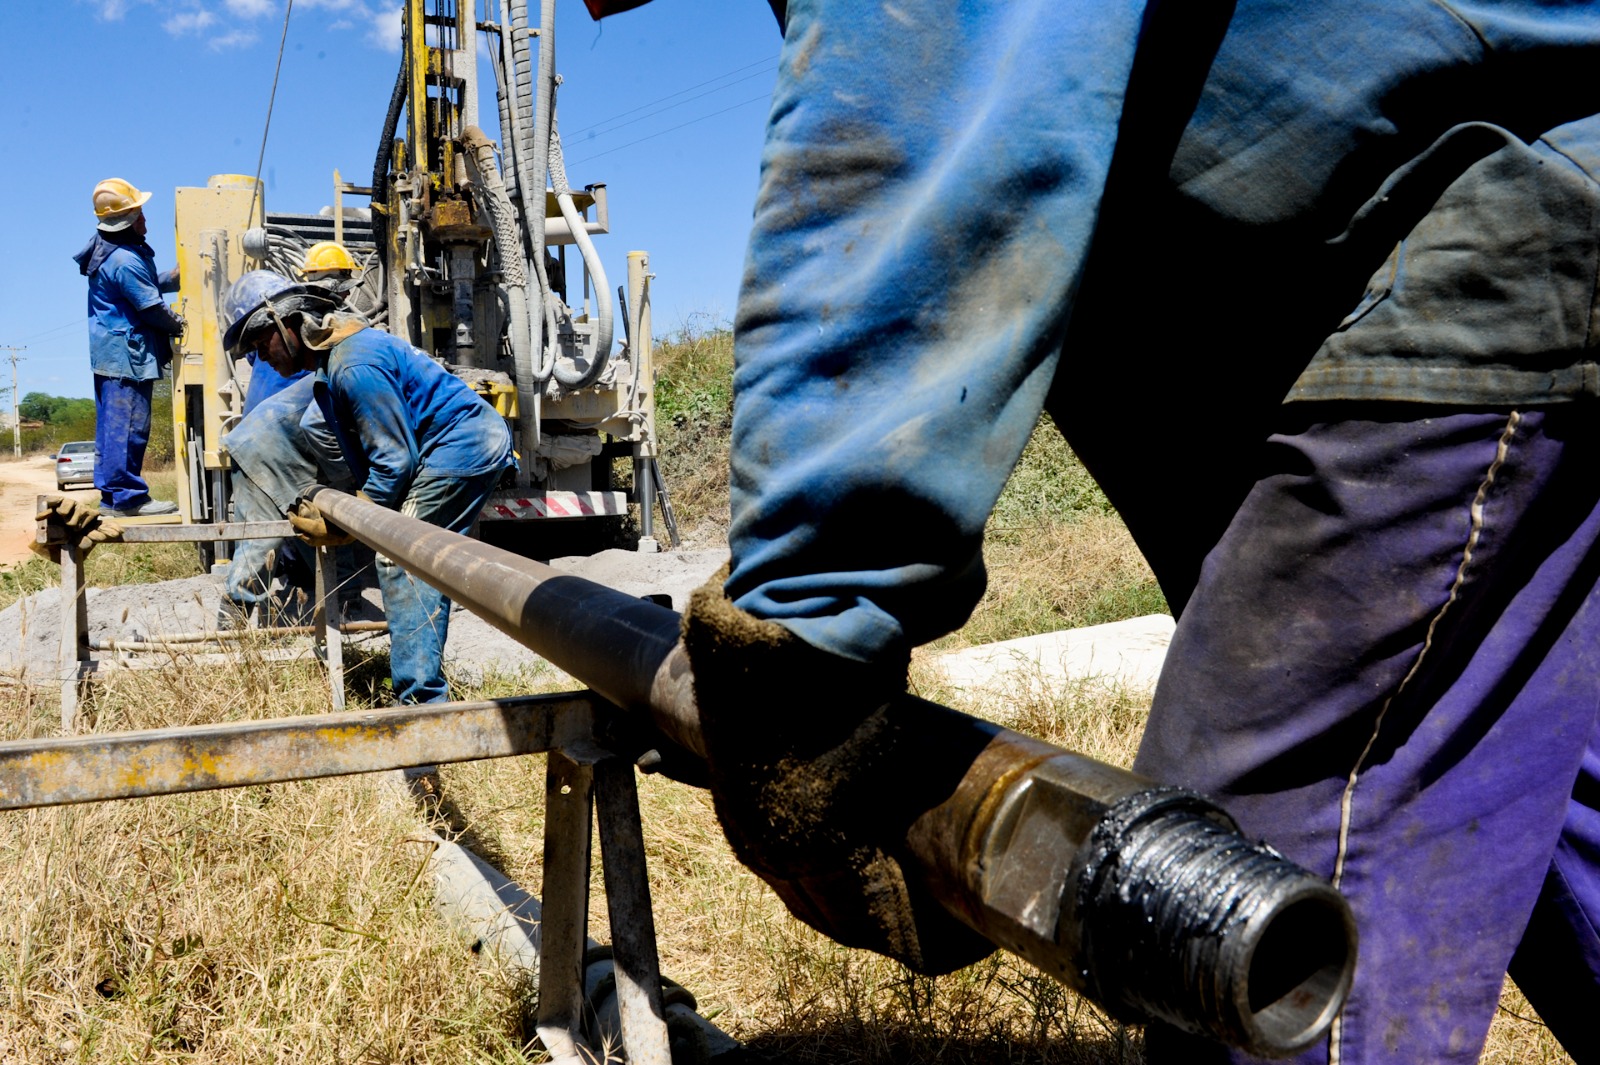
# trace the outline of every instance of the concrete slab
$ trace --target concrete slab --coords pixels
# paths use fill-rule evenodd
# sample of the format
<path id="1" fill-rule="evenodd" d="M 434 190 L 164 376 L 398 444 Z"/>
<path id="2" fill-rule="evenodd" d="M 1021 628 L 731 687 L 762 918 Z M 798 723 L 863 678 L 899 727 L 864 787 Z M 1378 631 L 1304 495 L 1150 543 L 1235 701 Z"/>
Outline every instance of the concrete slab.
<path id="1" fill-rule="evenodd" d="M 942 654 L 932 660 L 951 686 L 975 695 L 986 692 L 997 696 L 1015 692 L 1020 684 L 1056 689 L 1076 680 L 1097 679 L 1129 688 L 1153 690 L 1175 626 L 1173 617 L 1157 614 L 1112 623 L 1026 637 Z"/>

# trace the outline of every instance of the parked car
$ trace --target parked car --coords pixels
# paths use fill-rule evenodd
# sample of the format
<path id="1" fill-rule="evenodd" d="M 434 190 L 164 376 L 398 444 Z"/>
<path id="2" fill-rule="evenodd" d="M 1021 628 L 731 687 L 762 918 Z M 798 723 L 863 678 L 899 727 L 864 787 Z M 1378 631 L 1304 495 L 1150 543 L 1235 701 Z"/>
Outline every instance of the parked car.
<path id="1" fill-rule="evenodd" d="M 58 489 L 64 490 L 72 485 L 93 484 L 96 459 L 96 446 L 93 441 L 65 442 L 56 455 L 56 476 Z"/>

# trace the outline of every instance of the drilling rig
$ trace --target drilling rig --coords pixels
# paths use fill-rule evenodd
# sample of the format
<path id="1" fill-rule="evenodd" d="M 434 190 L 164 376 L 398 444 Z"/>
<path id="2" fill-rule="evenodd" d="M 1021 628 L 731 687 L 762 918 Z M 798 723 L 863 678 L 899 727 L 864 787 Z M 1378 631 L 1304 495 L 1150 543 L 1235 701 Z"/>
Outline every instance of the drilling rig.
<path id="1" fill-rule="evenodd" d="M 232 467 L 224 435 L 242 418 L 251 365 L 222 349 L 219 307 L 230 284 L 248 269 L 270 268 L 298 280 L 306 252 L 316 241 L 337 240 L 360 267 L 347 305 L 437 360 L 468 383 L 511 424 L 519 465 L 484 506 L 482 523 L 625 516 L 636 505 L 641 551 L 656 550 L 654 508 L 662 482 L 656 459 L 649 256 L 640 250 L 627 253 L 626 285 L 614 287 L 591 238 L 609 232 L 606 185 L 569 186 L 556 120 L 554 1 L 542 0 L 537 25 L 530 22 L 529 0 L 478 0 L 488 18 L 478 19 L 472 0 L 405 0 L 401 59 L 368 186 L 347 182 L 334 170 L 332 205 L 312 214 L 269 211 L 259 181 L 248 176 L 218 174 L 201 187 L 177 189 L 175 208 L 181 303 L 191 325 L 174 358 L 173 411 L 180 512 L 184 522 L 228 521 Z M 477 126 L 480 34 L 486 41 L 498 114 L 498 143 Z M 621 459 L 631 459 L 631 481 L 615 476 Z"/>

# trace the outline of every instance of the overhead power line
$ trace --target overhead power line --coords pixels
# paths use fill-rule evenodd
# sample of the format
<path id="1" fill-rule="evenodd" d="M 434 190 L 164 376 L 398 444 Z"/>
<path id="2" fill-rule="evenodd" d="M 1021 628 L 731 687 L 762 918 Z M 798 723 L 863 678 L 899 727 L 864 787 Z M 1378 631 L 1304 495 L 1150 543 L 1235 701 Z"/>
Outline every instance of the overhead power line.
<path id="1" fill-rule="evenodd" d="M 613 148 L 570 162 L 567 166 L 572 167 L 665 135 L 756 102 L 765 101 L 770 98 L 770 93 L 765 93 L 725 108 L 701 116 Z"/>
<path id="2" fill-rule="evenodd" d="M 679 101 L 616 124 L 592 134 L 589 139 L 606 135 L 632 124 L 659 115 L 752 79 L 758 77 L 775 69 L 775 65 L 766 70 L 757 72 Z M 594 129 L 606 123 L 599 123 L 587 129 Z M 577 134 L 568 135 L 568 139 L 573 139 Z"/>
<path id="3" fill-rule="evenodd" d="M 246 224 L 253 216 L 255 204 L 260 194 L 260 178 L 279 78 L 289 22 L 294 0 L 287 0 L 285 14 L 275 66 L 274 75 L 258 158 L 250 205 L 247 211 Z"/>
<path id="4" fill-rule="evenodd" d="M 776 69 L 778 60 L 774 57 L 760 60 L 725 72 L 714 77 L 664 96 L 646 102 L 628 110 L 618 113 L 566 134 L 566 139 L 570 140 L 575 136 L 660 104 L 727 78 L 760 67 L 766 68 L 729 83 L 727 87 L 763 73 Z"/>
<path id="5" fill-rule="evenodd" d="M 23 338 L 29 340 L 39 340 L 52 335 L 77 327 L 81 327 L 84 323 L 84 319 L 77 319 L 77 320 L 30 335 Z"/>

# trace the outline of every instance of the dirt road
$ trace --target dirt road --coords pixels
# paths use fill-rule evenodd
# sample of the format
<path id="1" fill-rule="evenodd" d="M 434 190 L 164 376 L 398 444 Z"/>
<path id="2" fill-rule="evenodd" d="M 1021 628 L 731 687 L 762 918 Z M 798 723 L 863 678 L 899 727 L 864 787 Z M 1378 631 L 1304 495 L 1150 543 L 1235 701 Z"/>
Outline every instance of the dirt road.
<path id="1" fill-rule="evenodd" d="M 11 565 L 30 558 L 29 546 L 33 538 L 37 495 L 57 493 L 54 471 L 56 462 L 42 455 L 14 459 L 7 454 L 0 462 L 0 565 Z M 91 502 L 97 501 L 98 495 L 93 487 L 82 490 L 74 490 L 65 494 Z"/>

